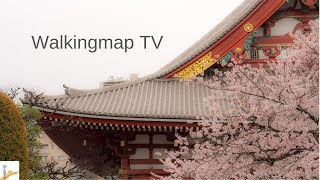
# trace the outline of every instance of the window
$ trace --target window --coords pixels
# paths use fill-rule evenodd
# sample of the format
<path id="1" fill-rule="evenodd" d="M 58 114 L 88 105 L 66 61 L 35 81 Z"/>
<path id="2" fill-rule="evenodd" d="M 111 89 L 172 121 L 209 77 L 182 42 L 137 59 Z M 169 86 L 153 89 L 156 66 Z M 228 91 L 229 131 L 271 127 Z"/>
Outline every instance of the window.
<path id="1" fill-rule="evenodd" d="M 58 161 L 60 161 L 64 160 L 64 156 L 58 156 Z"/>
<path id="2" fill-rule="evenodd" d="M 250 58 L 253 59 L 259 59 L 259 53 L 258 49 L 251 49 L 250 52 L 250 56 L 251 54 Z"/>
<path id="3" fill-rule="evenodd" d="M 54 144 L 51 144 L 51 148 L 53 151 L 54 147 Z"/>
<path id="4" fill-rule="evenodd" d="M 48 158 L 48 156 L 42 156 L 41 158 L 43 162 L 46 162 Z"/>
<path id="5" fill-rule="evenodd" d="M 40 154 L 44 154 L 49 153 L 48 146 L 48 144 L 42 144 L 40 151 Z"/>
<path id="6" fill-rule="evenodd" d="M 41 148 L 44 149 L 48 148 L 48 144 L 42 144 Z"/>

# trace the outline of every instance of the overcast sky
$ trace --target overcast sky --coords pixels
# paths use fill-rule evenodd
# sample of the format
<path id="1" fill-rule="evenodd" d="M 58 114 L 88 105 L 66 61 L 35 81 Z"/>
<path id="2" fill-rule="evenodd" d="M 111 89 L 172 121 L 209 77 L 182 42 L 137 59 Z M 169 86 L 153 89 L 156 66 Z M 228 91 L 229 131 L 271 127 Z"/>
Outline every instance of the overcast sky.
<path id="1" fill-rule="evenodd" d="M 138 73 L 140 77 L 154 72 L 169 62 L 209 31 L 244 0 L 225 0 L 221 1 L 211 0 L 204 1 L 170 0 L 160 0 L 156 1 L 144 0 L 111 1 L 85 0 L 12 0 L 8 1 L 0 0 L 0 88 L 17 87 L 24 87 L 38 90 L 50 94 L 63 94 L 62 84 L 81 89 L 90 89 L 99 87 L 99 82 L 107 80 L 109 76 L 127 77 L 132 73 Z M 83 49 L 77 50 L 65 49 L 61 50 L 41 49 L 35 49 L 31 36 L 40 36 L 58 37 L 61 35 L 76 36 L 80 38 L 103 38 L 120 39 L 133 38 L 135 46 L 126 53 L 122 50 L 108 49 L 101 49 L 94 53 Z M 142 42 L 139 36 L 150 35 L 157 37 L 164 36 L 158 50 L 153 47 L 145 50 L 142 47 Z"/>

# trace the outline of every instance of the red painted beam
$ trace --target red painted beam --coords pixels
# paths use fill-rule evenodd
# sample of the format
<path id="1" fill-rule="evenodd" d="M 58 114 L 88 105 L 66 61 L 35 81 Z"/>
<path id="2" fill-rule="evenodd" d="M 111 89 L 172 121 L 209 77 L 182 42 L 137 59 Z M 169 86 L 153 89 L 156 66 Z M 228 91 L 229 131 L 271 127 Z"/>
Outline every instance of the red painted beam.
<path id="1" fill-rule="evenodd" d="M 174 147 L 173 141 L 172 144 L 129 144 L 126 146 L 130 147 L 134 148 L 132 147 L 139 148 L 160 148 L 173 149 Z"/>
<path id="2" fill-rule="evenodd" d="M 150 172 L 152 172 L 156 174 L 163 175 L 169 175 L 169 173 L 161 169 L 140 169 L 142 170 L 138 169 L 140 170 L 127 170 L 127 174 L 143 175 L 150 175 L 151 178 Z"/>
<path id="3" fill-rule="evenodd" d="M 151 126 L 174 127 L 176 126 L 181 127 L 198 127 L 200 126 L 196 123 L 176 122 L 170 122 L 150 121 L 136 121 L 122 120 L 102 119 L 98 119 L 94 118 L 67 116 L 59 114 L 53 114 L 46 117 L 49 117 L 54 118 L 67 120 L 72 121 L 87 122 L 94 123 L 99 124 L 97 123 L 106 124 L 110 124 L 129 125 L 133 125 L 138 126 L 136 125 L 145 126 Z"/>
<path id="4" fill-rule="evenodd" d="M 157 159 L 130 159 L 129 162 L 130 165 L 135 164 L 163 164 Z"/>
<path id="5" fill-rule="evenodd" d="M 287 13 L 285 17 L 319 17 L 319 11 L 317 10 L 310 10 L 307 12 L 305 12 L 301 10 L 292 10 Z"/>

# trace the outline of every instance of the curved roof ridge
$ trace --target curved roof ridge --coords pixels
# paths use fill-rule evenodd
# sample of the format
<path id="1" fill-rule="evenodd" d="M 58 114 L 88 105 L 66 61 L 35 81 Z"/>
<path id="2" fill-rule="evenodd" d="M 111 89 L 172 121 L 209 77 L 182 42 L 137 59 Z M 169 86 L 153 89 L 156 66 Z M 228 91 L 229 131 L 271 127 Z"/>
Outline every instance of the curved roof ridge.
<path id="1" fill-rule="evenodd" d="M 141 83 L 145 81 L 150 81 L 154 80 L 159 81 L 172 81 L 181 80 L 178 78 L 163 79 L 161 78 L 151 78 L 150 75 L 134 80 L 131 80 L 113 85 L 100 88 L 83 90 L 69 87 L 65 85 L 62 86 L 65 88 L 65 94 L 72 97 L 80 96 L 89 94 L 100 93 L 115 90 L 127 87 L 132 85 Z M 58 94 L 57 96 L 59 96 Z M 47 95 L 46 97 L 48 97 Z"/>
<path id="2" fill-rule="evenodd" d="M 161 77 L 169 73 L 178 68 L 202 52 L 220 39 L 226 34 L 230 31 L 249 14 L 264 0 L 245 0 L 235 9 L 226 17 L 212 29 L 208 33 L 203 36 L 191 46 L 166 65 L 156 72 L 150 75 L 149 78 L 154 78 Z"/>
<path id="3" fill-rule="evenodd" d="M 65 95 L 71 96 L 75 96 L 85 94 L 87 92 L 89 92 L 93 90 L 94 89 L 80 89 L 72 88 L 64 84 L 63 83 L 63 87 L 65 91 Z"/>

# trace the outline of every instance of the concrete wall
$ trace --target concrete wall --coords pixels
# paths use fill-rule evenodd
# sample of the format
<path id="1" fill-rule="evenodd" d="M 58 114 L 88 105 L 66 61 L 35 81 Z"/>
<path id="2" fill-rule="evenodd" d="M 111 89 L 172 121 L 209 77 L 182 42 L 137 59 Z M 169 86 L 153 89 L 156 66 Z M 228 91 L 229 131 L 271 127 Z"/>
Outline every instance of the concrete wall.
<path id="1" fill-rule="evenodd" d="M 271 28 L 271 36 L 282 36 L 290 32 L 293 32 L 294 29 L 297 24 L 301 22 L 296 19 L 297 18 L 283 18 L 276 22 L 274 27 Z"/>

